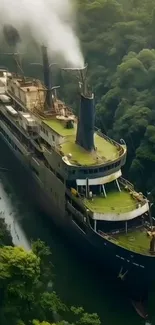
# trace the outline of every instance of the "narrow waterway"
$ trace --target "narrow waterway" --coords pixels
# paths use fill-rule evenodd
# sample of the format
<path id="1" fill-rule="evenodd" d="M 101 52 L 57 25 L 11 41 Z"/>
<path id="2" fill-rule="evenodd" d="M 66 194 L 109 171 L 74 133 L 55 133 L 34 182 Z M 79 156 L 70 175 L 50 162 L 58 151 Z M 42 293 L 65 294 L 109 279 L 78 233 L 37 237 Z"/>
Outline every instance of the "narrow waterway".
<path id="1" fill-rule="evenodd" d="M 23 178 L 20 169 L 18 173 L 17 163 L 10 151 L 3 142 L 0 141 L 0 167 L 5 167 L 9 171 L 0 171 L 0 216 L 4 217 L 10 228 L 14 244 L 23 246 L 29 250 L 31 241 L 39 238 L 44 241 L 50 246 L 52 253 L 52 261 L 54 265 L 54 288 L 66 304 L 72 305 L 83 306 L 87 312 L 97 312 L 101 319 L 103 325 L 139 325 L 145 323 L 136 314 L 128 300 L 119 289 L 118 285 L 107 275 L 101 273 L 97 266 L 83 258 L 59 231 L 44 214 L 40 212 L 34 207 L 33 202 L 29 197 L 24 186 Z"/>

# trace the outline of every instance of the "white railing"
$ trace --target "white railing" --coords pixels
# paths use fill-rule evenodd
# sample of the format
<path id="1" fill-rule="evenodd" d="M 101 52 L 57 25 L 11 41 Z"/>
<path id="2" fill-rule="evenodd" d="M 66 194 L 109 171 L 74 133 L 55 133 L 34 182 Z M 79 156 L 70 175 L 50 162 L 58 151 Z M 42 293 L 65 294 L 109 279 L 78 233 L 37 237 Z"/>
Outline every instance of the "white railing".
<path id="1" fill-rule="evenodd" d="M 98 212 L 94 210 L 96 209 L 93 206 L 93 214 L 92 218 L 97 220 L 114 221 L 126 221 L 131 220 L 139 216 L 144 214 L 144 213 L 148 212 L 149 208 L 149 206 L 147 200 L 140 204 L 135 206 L 135 209 L 132 205 L 130 212 L 129 209 L 129 205 L 128 207 L 123 207 L 124 210 L 120 210 L 121 208 L 119 207 L 119 211 L 115 210 L 115 209 L 107 211 L 104 211 L 104 205 L 102 209 L 103 210 L 102 212 L 98 210 Z M 89 205 L 88 208 L 89 210 Z M 128 210 L 126 210 L 127 208 Z"/>
<path id="2" fill-rule="evenodd" d="M 134 185 L 127 180 L 122 177 L 121 178 L 120 176 L 119 181 L 123 186 L 127 186 L 129 189 L 134 190 Z"/>
<path id="3" fill-rule="evenodd" d="M 107 141 L 111 143 L 112 145 L 116 146 L 119 152 L 119 156 L 122 156 L 124 154 L 124 150 L 122 146 L 114 140 L 110 138 L 106 135 L 102 133 L 99 129 L 95 127 L 95 129 L 96 133 Z"/>
<path id="4" fill-rule="evenodd" d="M 134 188 L 134 185 L 127 180 L 122 177 L 119 178 L 119 182 L 122 186 L 123 185 L 124 188 L 130 192 L 130 193 L 136 201 L 141 203 L 144 202 L 148 201 L 147 198 L 142 194 L 144 193 L 139 192 L 141 193 L 136 192 Z"/>

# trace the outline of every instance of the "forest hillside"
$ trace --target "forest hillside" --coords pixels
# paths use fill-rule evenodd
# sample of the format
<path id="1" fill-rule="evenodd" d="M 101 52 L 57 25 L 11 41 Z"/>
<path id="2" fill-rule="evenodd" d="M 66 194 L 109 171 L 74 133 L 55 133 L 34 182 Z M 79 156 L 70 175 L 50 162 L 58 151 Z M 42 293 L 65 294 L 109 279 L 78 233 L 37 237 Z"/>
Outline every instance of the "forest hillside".
<path id="1" fill-rule="evenodd" d="M 128 146 L 128 158 L 125 171 L 130 179 L 136 184 L 139 189 L 155 191 L 155 0 L 95 0 L 78 0 L 78 12 L 79 32 L 86 61 L 89 63 L 89 79 L 94 89 L 96 97 L 96 123 L 103 131 L 117 140 L 124 139 Z"/>

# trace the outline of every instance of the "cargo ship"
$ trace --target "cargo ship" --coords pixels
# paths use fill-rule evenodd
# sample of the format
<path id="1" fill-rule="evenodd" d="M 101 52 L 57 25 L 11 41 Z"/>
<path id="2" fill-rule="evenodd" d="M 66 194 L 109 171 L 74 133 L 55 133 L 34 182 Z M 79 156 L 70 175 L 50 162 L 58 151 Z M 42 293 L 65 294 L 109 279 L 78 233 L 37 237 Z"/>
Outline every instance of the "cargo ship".
<path id="1" fill-rule="evenodd" d="M 44 81 L 25 76 L 21 74 L 8 72 L 5 68 L 0 68 L 0 135 L 16 157 L 24 167 L 25 173 L 29 178 L 29 185 L 33 191 L 33 196 L 57 226 L 61 228 L 80 248 L 84 252 L 89 251 L 102 265 L 104 269 L 109 269 L 119 279 L 129 284 L 139 285 L 139 289 L 145 286 L 152 286 L 155 276 L 155 233 L 150 211 L 149 200 L 140 192 L 136 192 L 132 183 L 122 177 L 122 168 L 126 161 L 127 147 L 122 139 L 119 144 L 95 128 L 95 110 L 94 93 L 88 88 L 85 76 L 85 68 L 76 71 L 79 77 L 79 95 L 80 99 L 78 117 L 74 115 L 72 110 L 58 97 L 56 87 L 52 86 L 47 47 L 42 46 L 41 50 L 43 62 Z"/>

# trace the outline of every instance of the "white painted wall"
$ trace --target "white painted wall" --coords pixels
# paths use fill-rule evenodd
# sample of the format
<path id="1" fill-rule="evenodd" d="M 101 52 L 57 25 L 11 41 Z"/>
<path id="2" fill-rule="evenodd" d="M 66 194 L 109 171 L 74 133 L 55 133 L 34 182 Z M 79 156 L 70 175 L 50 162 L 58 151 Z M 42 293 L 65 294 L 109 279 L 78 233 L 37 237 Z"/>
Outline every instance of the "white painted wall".
<path id="1" fill-rule="evenodd" d="M 136 209 L 129 212 L 123 213 L 117 213 L 113 212 L 107 213 L 93 213 L 92 218 L 96 220 L 113 221 L 126 221 L 131 220 L 145 213 L 149 210 L 149 206 L 147 200 L 146 202 L 143 206 L 139 207 Z"/>
<path id="2" fill-rule="evenodd" d="M 49 145 L 54 146 L 61 144 L 63 141 L 63 137 L 59 135 L 53 131 L 51 131 L 53 130 L 45 126 L 43 126 L 44 128 L 47 132 L 48 133 L 44 133 L 40 128 L 40 134 L 41 138 L 45 140 Z"/>
<path id="3" fill-rule="evenodd" d="M 98 178 L 90 179 L 88 181 L 90 186 L 91 185 L 101 185 L 112 182 L 113 181 L 119 178 L 122 174 L 121 170 L 118 171 L 107 176 L 102 177 Z M 78 179 L 76 180 L 77 186 L 86 186 L 86 179 Z"/>

